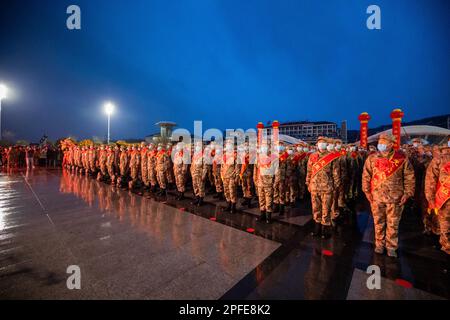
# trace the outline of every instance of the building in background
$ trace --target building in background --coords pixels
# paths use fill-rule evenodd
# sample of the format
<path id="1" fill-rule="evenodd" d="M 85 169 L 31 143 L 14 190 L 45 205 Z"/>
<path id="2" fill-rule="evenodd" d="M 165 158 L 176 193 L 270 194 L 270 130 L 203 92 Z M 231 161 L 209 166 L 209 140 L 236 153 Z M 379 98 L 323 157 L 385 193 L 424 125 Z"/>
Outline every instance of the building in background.
<path id="1" fill-rule="evenodd" d="M 335 122 L 323 121 L 317 121 L 313 122 L 309 121 L 302 121 L 298 122 L 288 122 L 280 123 L 279 132 L 281 134 L 293 137 L 304 141 L 310 143 L 315 143 L 319 136 L 326 136 L 332 138 L 339 138 L 345 141 L 347 140 L 347 128 L 346 121 L 342 122 L 341 129 Z M 266 127 L 267 131 L 267 135 L 271 135 L 272 131 L 272 125 Z"/>
<path id="2" fill-rule="evenodd" d="M 160 134 L 156 133 L 148 135 L 145 137 L 145 141 L 149 143 L 152 142 L 156 143 L 163 142 L 169 142 L 172 134 L 173 128 L 177 126 L 178 125 L 174 122 L 168 121 L 161 121 L 154 124 L 160 127 Z"/>

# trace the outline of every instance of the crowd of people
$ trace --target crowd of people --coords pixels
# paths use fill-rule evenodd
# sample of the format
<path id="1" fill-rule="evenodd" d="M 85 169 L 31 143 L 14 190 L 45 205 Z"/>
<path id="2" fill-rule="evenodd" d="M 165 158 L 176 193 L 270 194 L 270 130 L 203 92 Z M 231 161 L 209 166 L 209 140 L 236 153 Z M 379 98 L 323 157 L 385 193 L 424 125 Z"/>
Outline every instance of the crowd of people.
<path id="1" fill-rule="evenodd" d="M 312 236 L 326 238 L 332 235 L 334 227 L 339 224 L 344 216 L 354 212 L 354 204 L 365 195 L 370 204 L 375 226 L 375 253 L 382 254 L 386 251 L 388 256 L 397 257 L 399 223 L 406 203 L 423 216 L 424 234 L 440 236 L 441 251 L 450 254 L 450 203 L 449 198 L 450 180 L 450 141 L 442 146 L 426 144 L 420 139 L 413 139 L 412 143 L 395 148 L 397 138 L 388 134 L 381 134 L 377 146 L 369 146 L 367 150 L 352 144 L 344 145 L 341 140 L 319 137 L 315 146 L 304 143 L 289 145 L 279 142 L 260 141 L 255 146 L 247 141 L 237 146 L 232 138 L 223 143 L 211 142 L 207 144 L 200 141 L 192 144 L 178 143 L 160 143 L 81 145 L 74 143 L 63 144 L 63 157 L 62 166 L 74 174 L 85 174 L 105 182 L 125 188 L 144 188 L 165 197 L 169 188 L 176 189 L 178 201 L 183 199 L 188 185 L 192 188 L 195 197 L 192 204 L 202 206 L 207 188 L 215 193 L 215 198 L 227 201 L 226 212 L 235 213 L 239 194 L 243 197 L 241 205 L 251 207 L 255 198 L 260 210 L 258 221 L 271 223 L 273 213 L 283 216 L 288 208 L 296 206 L 297 201 L 311 200 L 314 225 Z"/>
<path id="2" fill-rule="evenodd" d="M 29 169 L 39 166 L 52 167 L 56 167 L 61 165 L 62 157 L 62 151 L 58 148 L 51 145 L 29 145 L 27 146 L 19 145 L 0 147 L 0 166 L 11 168 L 21 168 L 25 167 Z"/>

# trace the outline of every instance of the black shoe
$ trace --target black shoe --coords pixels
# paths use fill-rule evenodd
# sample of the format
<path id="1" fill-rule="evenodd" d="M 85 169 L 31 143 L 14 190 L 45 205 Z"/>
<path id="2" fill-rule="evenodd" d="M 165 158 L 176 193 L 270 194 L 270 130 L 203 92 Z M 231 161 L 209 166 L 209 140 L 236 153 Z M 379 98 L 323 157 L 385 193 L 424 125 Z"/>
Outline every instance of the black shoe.
<path id="1" fill-rule="evenodd" d="M 252 198 L 248 198 L 248 201 L 247 206 L 250 210 L 252 206 L 251 202 Z"/>
<path id="2" fill-rule="evenodd" d="M 199 197 L 199 199 L 197 203 L 197 205 L 199 208 L 202 204 L 203 206 L 203 197 Z"/>
<path id="3" fill-rule="evenodd" d="M 235 212 L 236 214 L 236 203 L 232 203 L 230 211 L 230 213 L 234 214 Z"/>
<path id="4" fill-rule="evenodd" d="M 226 211 L 231 211 L 232 204 L 230 203 L 232 202 L 227 202 L 227 207 L 223 210 Z"/>
<path id="5" fill-rule="evenodd" d="M 280 205 L 279 204 L 275 204 L 274 208 L 273 213 L 278 213 L 280 210 Z"/>
<path id="6" fill-rule="evenodd" d="M 320 237 L 321 235 L 321 224 L 316 222 L 314 224 L 314 228 L 312 232 L 311 231 L 311 236 L 316 237 Z"/>
<path id="7" fill-rule="evenodd" d="M 246 206 L 248 203 L 248 198 L 244 198 L 242 202 L 241 201 L 241 206 Z"/>
<path id="8" fill-rule="evenodd" d="M 196 196 L 195 197 L 193 201 L 191 201 L 191 204 L 196 205 L 198 204 L 200 198 Z"/>
<path id="9" fill-rule="evenodd" d="M 280 208 L 279 212 L 279 216 L 283 216 L 284 215 L 285 207 L 283 204 L 280 204 L 279 207 Z"/>
<path id="10" fill-rule="evenodd" d="M 269 224 L 272 222 L 271 215 L 273 214 L 270 212 L 268 212 L 266 218 L 266 223 Z"/>
<path id="11" fill-rule="evenodd" d="M 291 202 L 290 205 L 291 208 L 295 208 L 296 205 L 295 202 Z"/>
<path id="12" fill-rule="evenodd" d="M 258 216 L 256 220 L 261 222 L 266 220 L 266 211 L 262 210 L 259 217 Z"/>
<path id="13" fill-rule="evenodd" d="M 179 199 L 177 200 L 184 200 L 185 199 L 184 194 L 184 192 L 180 192 Z"/>
<path id="14" fill-rule="evenodd" d="M 327 239 L 331 237 L 331 226 L 327 226 L 323 225 L 322 228 L 322 239 Z"/>
<path id="15" fill-rule="evenodd" d="M 218 198 L 217 199 L 221 201 L 224 200 L 223 192 L 221 192 L 218 194 Z"/>

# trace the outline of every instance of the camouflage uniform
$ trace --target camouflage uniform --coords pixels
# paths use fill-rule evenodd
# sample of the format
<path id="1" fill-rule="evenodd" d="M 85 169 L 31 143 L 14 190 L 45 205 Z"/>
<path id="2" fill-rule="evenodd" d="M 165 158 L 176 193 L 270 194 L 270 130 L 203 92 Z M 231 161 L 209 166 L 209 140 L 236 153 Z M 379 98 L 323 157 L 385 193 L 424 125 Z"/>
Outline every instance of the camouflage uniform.
<path id="1" fill-rule="evenodd" d="M 225 198 L 228 204 L 228 210 L 235 212 L 236 208 L 237 196 L 237 154 L 231 150 L 227 150 L 224 155 L 221 167 L 221 175 L 223 183 L 224 192 Z"/>
<path id="2" fill-rule="evenodd" d="M 102 146 L 99 151 L 98 155 L 98 159 L 99 167 L 100 171 L 97 178 L 99 179 L 106 176 L 107 174 L 107 168 L 106 164 L 107 156 L 107 150 L 104 149 L 104 146 Z"/>
<path id="3" fill-rule="evenodd" d="M 276 166 L 274 178 L 274 184 L 273 188 L 274 192 L 273 200 L 276 206 L 274 212 L 279 212 L 283 215 L 286 193 L 286 178 L 287 162 L 288 156 L 287 152 L 283 151 L 282 153 L 278 155 L 278 165 Z"/>
<path id="4" fill-rule="evenodd" d="M 427 169 L 425 181 L 425 194 L 427 199 L 430 204 L 430 207 L 434 209 L 430 214 L 437 215 L 439 220 L 440 230 L 440 238 L 441 250 L 450 255 L 450 201 L 448 198 L 450 187 L 450 147 L 445 147 L 442 151 L 441 155 L 433 158 Z M 447 196 L 447 201 L 442 200 L 443 204 L 439 210 L 435 210 L 437 206 L 436 202 L 436 198 L 438 187 L 438 183 L 442 190 L 448 190 L 441 193 L 443 199 Z"/>
<path id="5" fill-rule="evenodd" d="M 141 146 L 140 158 L 141 172 L 141 179 L 143 184 L 147 187 L 149 186 L 148 171 L 148 150 L 144 143 L 142 143 Z"/>
<path id="6" fill-rule="evenodd" d="M 140 166 L 140 151 L 138 150 L 133 146 L 132 149 L 129 162 L 130 172 L 131 181 L 129 183 L 129 188 L 132 188 L 135 184 L 139 178 Z"/>
<path id="7" fill-rule="evenodd" d="M 115 184 L 115 160 L 115 153 L 113 149 L 111 148 L 110 147 L 107 151 L 106 158 L 106 163 L 107 171 L 113 185 Z"/>
<path id="8" fill-rule="evenodd" d="M 158 182 L 157 180 L 156 167 L 156 157 L 157 151 L 154 146 L 155 145 L 150 145 L 148 150 L 147 159 L 147 172 L 148 172 L 147 176 L 150 184 L 153 190 L 155 189 Z"/>
<path id="9" fill-rule="evenodd" d="M 299 154 L 295 153 L 291 149 L 291 153 L 287 159 L 286 164 L 286 193 L 285 202 L 289 203 L 294 207 L 298 194 L 298 186 L 299 184 L 298 179 L 299 175 L 298 171 L 299 165 L 298 167 L 299 159 Z"/>
<path id="10" fill-rule="evenodd" d="M 157 179 L 161 191 L 165 191 L 167 187 L 167 176 L 166 171 L 168 170 L 169 158 L 168 160 L 169 157 L 166 150 L 161 145 L 158 146 L 158 151 L 156 155 L 155 163 L 156 167 L 155 166 L 156 171 Z"/>
<path id="11" fill-rule="evenodd" d="M 197 198 L 193 202 L 193 204 L 201 205 L 203 201 L 205 194 L 205 183 L 207 171 L 206 165 L 204 164 L 203 153 L 200 143 L 195 149 L 192 158 L 190 170 L 191 172 L 194 196 Z"/>
<path id="12" fill-rule="evenodd" d="M 402 198 L 411 198 L 414 194 L 414 186 L 415 182 L 414 173 L 412 166 L 407 158 L 398 170 L 387 178 L 378 186 L 373 186 L 373 178 L 377 176 L 385 176 L 385 168 L 389 166 L 389 158 L 393 156 L 400 151 L 391 151 L 386 158 L 383 154 L 379 152 L 371 154 L 367 159 L 363 168 L 362 185 L 362 189 L 369 200 L 372 199 L 371 206 L 375 229 L 375 245 L 378 250 L 386 248 L 390 251 L 395 251 L 398 247 L 398 228 L 404 206 L 400 204 Z"/>
<path id="13" fill-rule="evenodd" d="M 129 165 L 129 161 L 128 152 L 124 147 L 122 148 L 121 149 L 119 159 L 119 172 L 122 180 L 123 179 L 127 176 L 129 169 L 128 171 Z"/>
<path id="14" fill-rule="evenodd" d="M 340 168 L 336 161 L 333 161 L 324 167 L 313 176 L 312 171 L 314 165 L 320 162 L 323 158 L 329 154 L 328 152 L 316 152 L 309 157 L 307 168 L 306 184 L 311 195 L 313 218 L 316 223 L 327 227 L 331 225 L 331 209 L 333 198 L 333 194 L 340 185 Z"/>
<path id="15" fill-rule="evenodd" d="M 243 192 L 243 196 L 247 202 L 243 203 L 249 205 L 252 198 L 252 186 L 253 164 L 250 164 L 250 156 L 248 150 L 244 150 L 244 152 L 241 156 L 241 160 L 237 167 L 237 171 L 239 175 L 241 186 Z"/>
<path id="16" fill-rule="evenodd" d="M 186 177 L 188 166 L 187 162 L 185 158 L 184 150 L 182 145 L 181 144 L 179 148 L 178 145 L 174 155 L 173 166 L 175 179 L 177 190 L 179 193 L 179 201 L 182 198 L 185 191 L 186 185 Z"/>
<path id="17" fill-rule="evenodd" d="M 254 176 L 256 180 L 257 189 L 258 193 L 258 198 L 261 215 L 258 220 L 263 220 L 265 219 L 267 223 L 271 223 L 271 218 L 273 202 L 273 191 L 275 168 L 278 161 L 276 155 L 268 155 L 265 151 L 260 153 L 257 157 L 257 161 L 254 167 Z"/>
<path id="18" fill-rule="evenodd" d="M 167 160 L 166 167 L 166 180 L 169 185 L 171 185 L 175 184 L 175 180 L 173 168 L 172 157 L 171 159 L 172 148 L 171 144 L 166 145 L 167 155 L 166 162 Z"/>
<path id="19" fill-rule="evenodd" d="M 345 198 L 345 193 L 346 187 L 348 183 L 347 176 L 347 155 L 345 151 L 334 151 L 340 154 L 339 158 L 336 159 L 336 165 L 339 166 L 340 178 L 340 183 L 334 194 L 332 209 L 332 220 L 336 220 L 340 215 L 340 210 L 346 207 Z"/>
<path id="20" fill-rule="evenodd" d="M 214 179 L 214 183 L 216 191 L 220 198 L 223 191 L 223 184 L 220 172 L 221 172 L 222 154 L 221 149 L 216 149 L 213 154 L 212 172 Z"/>

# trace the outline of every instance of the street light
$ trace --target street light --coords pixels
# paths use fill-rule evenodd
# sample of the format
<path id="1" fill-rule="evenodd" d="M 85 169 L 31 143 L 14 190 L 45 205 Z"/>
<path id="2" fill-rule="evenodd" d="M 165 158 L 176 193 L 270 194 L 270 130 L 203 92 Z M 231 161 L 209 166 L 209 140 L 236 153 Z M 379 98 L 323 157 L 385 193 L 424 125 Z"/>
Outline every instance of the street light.
<path id="1" fill-rule="evenodd" d="M 7 97 L 7 92 L 8 90 L 6 86 L 2 84 L 0 84 L 0 140 L 2 140 L 2 133 L 1 118 L 2 100 Z"/>
<path id="2" fill-rule="evenodd" d="M 108 145 L 110 142 L 110 117 L 111 115 L 114 111 L 115 105 L 110 102 L 106 102 L 104 106 L 105 113 L 107 114 L 108 119 L 108 123 L 107 140 Z"/>

